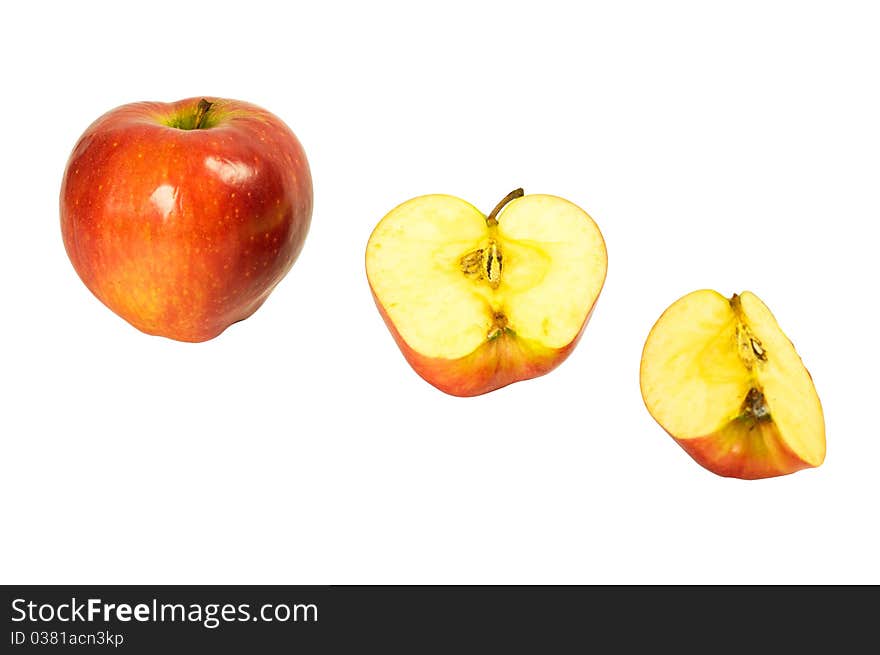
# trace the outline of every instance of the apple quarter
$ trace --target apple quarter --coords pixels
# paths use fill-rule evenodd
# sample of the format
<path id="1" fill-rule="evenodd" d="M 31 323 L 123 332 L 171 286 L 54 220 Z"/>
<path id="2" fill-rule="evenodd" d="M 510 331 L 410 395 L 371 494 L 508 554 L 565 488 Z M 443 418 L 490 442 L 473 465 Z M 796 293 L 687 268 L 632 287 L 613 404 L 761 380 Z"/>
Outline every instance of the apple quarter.
<path id="1" fill-rule="evenodd" d="M 813 380 L 790 340 L 784 334 L 770 310 L 755 294 L 748 291 L 726 298 L 715 291 L 703 289 L 685 295 L 670 306 L 656 322 L 645 341 L 640 368 L 640 383 L 643 400 L 652 417 L 701 465 L 720 476 L 750 479 L 773 477 L 821 465 L 826 453 L 824 417 Z"/>

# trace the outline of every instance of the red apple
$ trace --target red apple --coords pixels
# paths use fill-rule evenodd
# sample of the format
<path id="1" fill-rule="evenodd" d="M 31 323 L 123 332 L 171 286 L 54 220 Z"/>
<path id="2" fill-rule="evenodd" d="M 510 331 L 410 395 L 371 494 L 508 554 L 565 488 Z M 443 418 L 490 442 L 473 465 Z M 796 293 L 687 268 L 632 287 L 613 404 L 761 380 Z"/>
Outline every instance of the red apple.
<path id="1" fill-rule="evenodd" d="M 197 342 L 213 339 L 233 323 L 253 315 L 295 263 L 309 230 L 313 201 L 311 175 L 304 150 L 294 133 L 275 115 L 255 105 L 236 100 L 196 97 L 172 103 L 141 102 L 124 105 L 102 115 L 82 134 L 67 162 L 60 193 L 61 230 L 67 254 L 82 281 L 105 305 L 141 331 L 182 341 Z"/>

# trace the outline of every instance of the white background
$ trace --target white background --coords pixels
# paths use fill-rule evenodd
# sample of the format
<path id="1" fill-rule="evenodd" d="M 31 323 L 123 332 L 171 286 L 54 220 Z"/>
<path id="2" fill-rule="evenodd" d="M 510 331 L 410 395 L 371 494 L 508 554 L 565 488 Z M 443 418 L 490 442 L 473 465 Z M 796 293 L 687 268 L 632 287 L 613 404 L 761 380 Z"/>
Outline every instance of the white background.
<path id="1" fill-rule="evenodd" d="M 0 478 L 0 581 L 13 583 L 880 583 L 878 383 L 877 225 L 880 220 L 880 24 L 874 3 L 837 2 L 370 3 L 166 2 L 15 4 L 4 9 L 0 38 L 2 54 L 2 390 Z M 117 105 L 140 100 L 172 101 L 196 94 L 247 99 L 281 116 L 301 139 L 311 162 L 316 197 L 312 226 L 299 261 L 258 313 L 206 344 L 186 344 L 141 334 L 101 305 L 76 277 L 62 247 L 57 196 L 65 161 L 78 136 L 96 116 Z M 423 192 L 456 194 L 486 211 L 516 186 L 565 197 L 588 210 L 603 231 L 609 252 L 608 279 L 584 337 L 569 359 L 551 374 L 469 400 L 446 396 L 423 381 L 406 364 L 373 306 L 362 259 L 371 228 L 396 204 Z M 813 375 L 826 415 L 828 454 L 823 466 L 782 478 L 749 482 L 717 477 L 695 464 L 647 414 L 639 394 L 638 369 L 644 338 L 661 311 L 683 294 L 705 286 L 726 294 L 751 289 L 768 304 Z"/>

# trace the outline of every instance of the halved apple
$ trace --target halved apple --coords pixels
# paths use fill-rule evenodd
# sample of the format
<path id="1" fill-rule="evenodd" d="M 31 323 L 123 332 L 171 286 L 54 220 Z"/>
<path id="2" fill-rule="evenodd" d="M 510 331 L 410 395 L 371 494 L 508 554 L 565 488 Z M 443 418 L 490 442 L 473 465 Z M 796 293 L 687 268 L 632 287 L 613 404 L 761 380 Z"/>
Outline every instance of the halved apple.
<path id="1" fill-rule="evenodd" d="M 427 195 L 414 198 L 392 209 L 373 230 L 366 249 L 366 272 L 376 305 L 407 361 L 422 378 L 446 393 L 458 396 L 476 396 L 519 381 L 541 376 L 559 365 L 577 344 L 604 283 L 608 263 L 604 241 L 598 227 L 585 211 L 565 199 L 549 195 L 526 195 L 518 188 L 499 203 L 488 217 L 466 201 L 450 195 Z"/>
<path id="2" fill-rule="evenodd" d="M 823 464 L 826 450 L 823 412 L 812 378 L 767 306 L 753 293 L 746 291 L 729 299 L 712 290 L 698 290 L 679 299 L 662 314 L 647 337 L 641 360 L 640 382 L 643 399 L 650 414 L 697 463 L 720 476 L 755 479 L 784 475 Z"/>

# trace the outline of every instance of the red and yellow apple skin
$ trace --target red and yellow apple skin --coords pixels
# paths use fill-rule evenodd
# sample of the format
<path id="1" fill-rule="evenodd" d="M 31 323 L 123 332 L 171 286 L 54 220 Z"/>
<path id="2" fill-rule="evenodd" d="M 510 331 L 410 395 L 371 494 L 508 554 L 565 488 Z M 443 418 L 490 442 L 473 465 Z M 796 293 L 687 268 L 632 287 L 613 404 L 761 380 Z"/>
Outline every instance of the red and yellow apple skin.
<path id="1" fill-rule="evenodd" d="M 787 475 L 812 466 L 799 458 L 782 440 L 775 425 L 770 421 L 756 421 L 744 418 L 735 420 L 713 434 L 689 439 L 679 439 L 667 432 L 698 464 L 720 476 L 750 480 Z"/>
<path id="2" fill-rule="evenodd" d="M 440 390 L 453 396 L 468 397 L 482 395 L 511 384 L 545 375 L 561 364 L 570 354 L 581 338 L 592 314 L 595 304 L 590 309 L 577 335 L 567 346 L 559 349 L 551 349 L 529 340 L 518 337 L 512 330 L 504 330 L 495 338 L 486 342 L 470 354 L 456 359 L 434 358 L 425 356 L 412 349 L 402 337 L 380 302 L 371 286 L 372 297 L 382 318 L 406 360 L 420 377 Z"/>
<path id="3" fill-rule="evenodd" d="M 306 155 L 296 136 L 276 115 L 247 102 L 217 98 L 192 98 L 173 103 L 142 102 L 123 105 L 101 116 L 82 134 L 67 162 L 59 195 L 62 240 L 73 267 L 90 291 L 111 310 L 143 332 L 191 343 L 215 338 L 230 325 L 252 315 L 291 268 L 300 253 L 310 225 L 313 202 L 312 181 Z"/>

